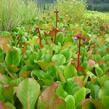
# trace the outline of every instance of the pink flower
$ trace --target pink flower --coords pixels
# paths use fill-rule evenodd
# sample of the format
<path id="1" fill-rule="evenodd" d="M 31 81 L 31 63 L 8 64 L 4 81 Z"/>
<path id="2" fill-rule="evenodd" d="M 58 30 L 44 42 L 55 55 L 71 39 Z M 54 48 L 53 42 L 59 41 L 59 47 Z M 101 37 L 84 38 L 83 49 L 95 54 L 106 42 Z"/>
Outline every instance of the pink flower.
<path id="1" fill-rule="evenodd" d="M 82 38 L 80 34 L 79 34 L 75 36 L 74 39 L 74 40 L 78 40 Z"/>
<path id="2" fill-rule="evenodd" d="M 88 62 L 88 66 L 91 67 L 95 67 L 93 66 L 97 63 L 95 61 L 90 59 Z"/>

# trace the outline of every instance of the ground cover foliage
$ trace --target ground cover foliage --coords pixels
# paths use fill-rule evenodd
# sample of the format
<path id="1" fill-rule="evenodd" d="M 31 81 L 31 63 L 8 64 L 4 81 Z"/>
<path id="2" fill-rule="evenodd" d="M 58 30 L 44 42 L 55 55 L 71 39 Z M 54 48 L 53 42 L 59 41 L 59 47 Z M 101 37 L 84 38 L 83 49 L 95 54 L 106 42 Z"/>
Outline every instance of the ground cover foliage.
<path id="1" fill-rule="evenodd" d="M 0 109 L 108 109 L 109 99 L 109 86 L 108 88 L 109 80 L 109 40 L 108 36 L 109 32 L 109 27 L 108 18 L 103 17 L 102 13 L 92 12 L 87 12 L 84 7 L 80 8 L 83 9 L 80 14 L 80 16 L 72 11 L 73 7 L 66 6 L 66 10 L 62 10 L 66 3 L 68 5 L 66 0 L 62 5 L 60 3 L 51 9 L 51 7 L 49 7 L 51 11 L 47 11 L 37 17 L 32 21 L 32 25 L 28 28 L 23 25 L 13 28 L 12 31 L 2 31 L 0 34 Z M 71 3 L 76 5 L 74 7 L 77 14 L 78 4 L 85 7 L 80 1 L 72 2 Z M 96 16 L 97 14 L 102 16 Z M 72 17 L 76 15 L 78 17 Z"/>

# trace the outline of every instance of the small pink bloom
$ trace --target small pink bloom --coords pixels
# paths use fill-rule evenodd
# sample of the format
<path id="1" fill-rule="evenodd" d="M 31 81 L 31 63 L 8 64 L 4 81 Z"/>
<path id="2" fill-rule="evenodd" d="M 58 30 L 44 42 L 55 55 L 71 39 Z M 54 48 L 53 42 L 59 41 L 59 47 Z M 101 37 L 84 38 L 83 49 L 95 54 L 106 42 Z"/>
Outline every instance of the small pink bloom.
<path id="1" fill-rule="evenodd" d="M 90 59 L 88 62 L 88 66 L 91 67 L 95 67 L 93 66 L 97 63 L 95 61 Z"/>

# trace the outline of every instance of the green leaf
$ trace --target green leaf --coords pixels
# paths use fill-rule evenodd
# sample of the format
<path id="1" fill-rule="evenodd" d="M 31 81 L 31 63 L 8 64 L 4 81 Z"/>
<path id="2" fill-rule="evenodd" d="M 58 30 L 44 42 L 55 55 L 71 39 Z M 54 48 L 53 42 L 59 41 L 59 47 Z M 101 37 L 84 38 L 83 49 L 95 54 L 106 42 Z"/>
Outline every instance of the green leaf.
<path id="1" fill-rule="evenodd" d="M 103 75 L 104 73 L 102 69 L 100 68 L 98 64 L 96 64 L 95 67 L 95 71 L 97 76 L 99 77 Z"/>
<path id="2" fill-rule="evenodd" d="M 10 102 L 4 103 L 5 102 L 0 102 L 0 109 L 16 109 L 13 104 L 9 103 Z"/>
<path id="3" fill-rule="evenodd" d="M 104 109 L 108 109 L 109 105 L 109 96 L 103 96 L 102 99 L 102 103 L 104 107 Z"/>
<path id="4" fill-rule="evenodd" d="M 24 79 L 21 77 L 10 81 L 10 85 L 14 86 L 18 86 L 18 84 Z"/>
<path id="5" fill-rule="evenodd" d="M 101 76 L 98 80 L 99 83 L 102 87 L 104 83 L 108 80 L 109 80 L 109 76 L 105 75 Z"/>
<path id="6" fill-rule="evenodd" d="M 65 98 L 66 104 L 67 109 L 75 109 L 75 100 L 73 96 L 71 95 L 69 95 Z"/>
<path id="7" fill-rule="evenodd" d="M 5 104 L 7 107 L 7 109 L 16 109 L 13 104 L 12 104 L 9 102 L 5 103 Z"/>
<path id="8" fill-rule="evenodd" d="M 45 73 L 44 71 L 40 70 L 33 70 L 31 73 L 32 78 L 33 77 L 37 77 L 39 79 L 37 80 L 41 80 L 44 79 Z"/>
<path id="9" fill-rule="evenodd" d="M 63 88 L 63 84 L 62 86 L 61 82 L 56 90 L 56 94 L 64 99 L 68 94 Z"/>
<path id="10" fill-rule="evenodd" d="M 69 65 L 65 67 L 67 68 L 64 69 L 64 75 L 66 79 L 70 78 L 74 76 L 77 76 L 77 70 L 76 69 L 73 65 Z"/>
<path id="11" fill-rule="evenodd" d="M 9 83 L 11 80 L 11 78 L 6 75 L 0 75 L 0 83 L 5 84 L 9 84 Z"/>
<path id="12" fill-rule="evenodd" d="M 37 82 L 37 81 L 31 78 L 30 78 L 23 80 L 18 86 L 16 90 L 16 93 L 18 98 L 22 104 L 24 109 L 35 109 L 35 104 L 38 97 L 40 93 L 40 86 Z"/>
<path id="13" fill-rule="evenodd" d="M 2 94 L 6 102 L 7 101 L 12 102 L 14 93 L 13 87 L 11 85 L 5 84 L 7 85 L 3 85 L 3 93 Z"/>
<path id="14" fill-rule="evenodd" d="M 42 84 L 47 85 L 51 85 L 54 81 L 54 77 L 49 74 L 51 73 L 47 72 L 43 72 L 42 70 L 33 70 L 31 73 L 32 77 L 36 77 L 37 78 L 39 83 Z"/>
<path id="15" fill-rule="evenodd" d="M 59 77 L 60 81 L 65 82 L 66 80 L 63 73 L 63 70 L 59 69 L 57 69 L 57 73 Z"/>
<path id="16" fill-rule="evenodd" d="M 58 65 L 60 65 L 65 64 L 66 60 L 65 56 L 61 54 L 57 54 L 52 57 L 52 61 L 56 63 Z"/>
<path id="17" fill-rule="evenodd" d="M 67 58 L 65 59 L 70 59 L 72 56 L 72 52 L 70 48 L 65 48 L 67 49 L 62 50 L 62 54 Z"/>
<path id="18" fill-rule="evenodd" d="M 90 94 L 93 99 L 98 99 L 99 95 L 98 95 L 100 90 L 100 86 L 96 84 L 91 83 L 93 82 L 88 82 L 87 85 L 87 89 L 88 87 L 91 91 L 91 93 Z"/>
<path id="19" fill-rule="evenodd" d="M 71 95 L 74 95 L 80 88 L 81 87 L 72 80 L 68 80 L 66 83 L 65 82 L 63 87 L 66 92 Z"/>
<path id="20" fill-rule="evenodd" d="M 82 103 L 82 109 L 96 109 L 94 105 L 91 101 L 90 99 L 85 99 Z"/>
<path id="21" fill-rule="evenodd" d="M 105 54 L 103 57 L 103 60 L 107 61 L 108 59 L 109 61 L 109 54 Z"/>
<path id="22" fill-rule="evenodd" d="M 95 55 L 95 61 L 98 62 L 102 59 L 101 55 L 100 54 L 96 54 L 98 55 Z"/>
<path id="23" fill-rule="evenodd" d="M 4 101 L 3 92 L 3 85 L 0 84 L 0 101 Z"/>
<path id="24" fill-rule="evenodd" d="M 0 47 L 0 63 L 4 61 L 4 53 L 2 49 Z"/>
<path id="25" fill-rule="evenodd" d="M 102 98 L 104 96 L 109 96 L 109 80 L 106 80 L 103 85 L 101 89 L 100 88 L 99 97 Z"/>
<path id="26" fill-rule="evenodd" d="M 41 56 L 41 59 L 47 62 L 50 62 L 51 60 L 52 55 L 50 54 L 45 53 L 47 54 L 42 53 L 44 54 Z"/>
<path id="27" fill-rule="evenodd" d="M 57 35 L 56 39 L 56 43 L 57 45 L 59 41 L 62 45 L 64 41 L 64 33 L 60 32 L 58 32 Z"/>
<path id="28" fill-rule="evenodd" d="M 8 101 L 12 102 L 13 98 L 13 92 L 14 94 L 13 87 L 11 85 L 4 83 L 6 84 L 0 84 L 0 101 Z"/>
<path id="29" fill-rule="evenodd" d="M 40 61 L 37 62 L 37 63 L 40 67 L 42 70 L 46 71 L 49 67 L 50 66 L 55 64 L 52 62 Z"/>
<path id="30" fill-rule="evenodd" d="M 59 45 L 55 45 L 51 46 L 53 47 L 53 50 L 56 54 L 60 52 L 61 48 L 61 45 L 57 44 Z"/>
<path id="31" fill-rule="evenodd" d="M 80 105 L 81 102 L 85 99 L 86 93 L 86 88 L 82 87 L 84 88 L 82 88 L 75 93 L 74 96 L 75 100 L 75 104 L 76 106 Z"/>
<path id="32" fill-rule="evenodd" d="M 93 85 L 93 88 L 91 90 L 91 96 L 95 99 L 99 98 L 98 97 L 98 93 L 100 88 L 98 85 Z"/>
<path id="33" fill-rule="evenodd" d="M 20 64 L 21 56 L 21 50 L 19 48 L 15 48 L 15 47 L 9 51 L 6 55 L 6 56 L 5 60 L 7 65 L 14 65 L 18 66 Z"/>
<path id="34" fill-rule="evenodd" d="M 29 77 L 30 74 L 29 67 L 25 65 L 26 66 L 21 67 L 21 70 L 19 72 L 19 76 L 25 78 Z"/>

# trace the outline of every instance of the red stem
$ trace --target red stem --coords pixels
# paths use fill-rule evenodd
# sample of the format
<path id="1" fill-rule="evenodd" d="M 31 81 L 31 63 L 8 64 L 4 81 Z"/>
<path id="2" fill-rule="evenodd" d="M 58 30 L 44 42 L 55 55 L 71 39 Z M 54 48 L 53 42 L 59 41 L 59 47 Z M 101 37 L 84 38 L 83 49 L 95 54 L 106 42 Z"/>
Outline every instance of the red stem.
<path id="1" fill-rule="evenodd" d="M 43 47 L 42 42 L 42 40 L 40 30 L 41 29 L 37 28 L 36 29 L 39 35 L 38 38 L 39 36 L 39 40 L 40 48 L 42 48 Z"/>
<path id="2" fill-rule="evenodd" d="M 79 39 L 78 47 L 79 49 L 78 54 L 77 67 L 77 71 L 80 71 L 81 65 L 80 64 L 80 60 L 81 50 L 80 52 L 81 44 L 81 39 Z"/>
<path id="3" fill-rule="evenodd" d="M 56 45 L 56 37 L 57 33 L 55 28 L 55 31 L 54 42 Z"/>
<path id="4" fill-rule="evenodd" d="M 56 12 L 56 23 L 55 34 L 54 39 L 54 43 L 56 43 L 56 38 L 58 25 L 58 15 L 59 11 L 56 9 L 55 14 Z"/>

